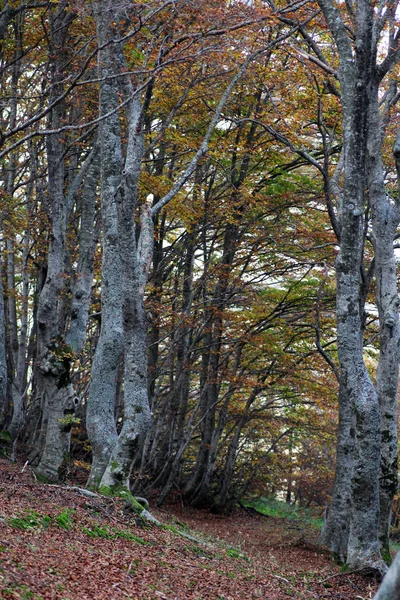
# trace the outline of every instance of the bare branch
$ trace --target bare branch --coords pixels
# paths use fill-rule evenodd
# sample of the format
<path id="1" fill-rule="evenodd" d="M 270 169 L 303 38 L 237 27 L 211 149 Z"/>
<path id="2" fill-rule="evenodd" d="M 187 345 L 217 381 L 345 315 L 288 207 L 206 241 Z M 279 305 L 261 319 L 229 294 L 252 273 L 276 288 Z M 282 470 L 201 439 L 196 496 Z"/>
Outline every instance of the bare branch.
<path id="1" fill-rule="evenodd" d="M 327 22 L 337 45 L 342 61 L 353 61 L 353 53 L 348 33 L 338 10 L 332 1 L 333 0 L 318 0 L 318 3 L 321 8 Z"/>

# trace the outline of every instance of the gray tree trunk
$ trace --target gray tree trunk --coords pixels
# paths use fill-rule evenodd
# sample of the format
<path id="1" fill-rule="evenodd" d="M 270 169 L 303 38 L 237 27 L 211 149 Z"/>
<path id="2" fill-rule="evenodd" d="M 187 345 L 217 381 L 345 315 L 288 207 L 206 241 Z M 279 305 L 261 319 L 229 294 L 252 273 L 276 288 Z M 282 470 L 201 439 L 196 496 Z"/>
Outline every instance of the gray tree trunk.
<path id="1" fill-rule="evenodd" d="M 347 554 L 347 561 L 351 568 L 375 568 L 384 573 L 386 568 L 380 556 L 381 543 L 387 548 L 387 534 L 393 488 L 395 459 L 393 453 L 396 436 L 392 423 L 395 419 L 395 405 L 398 355 L 398 326 L 396 310 L 397 297 L 393 251 L 393 239 L 398 220 L 397 207 L 388 200 L 384 188 L 381 148 L 382 144 L 382 132 L 378 101 L 379 73 L 376 62 L 382 15 L 375 13 L 372 4 L 366 0 L 357 2 L 354 18 L 354 48 L 338 9 L 330 0 L 319 1 L 340 56 L 339 78 L 341 85 L 344 140 L 344 163 L 343 167 L 344 189 L 342 204 L 340 250 L 337 261 L 337 327 L 340 370 L 341 402 L 349 400 L 354 417 L 355 429 L 353 462 L 348 465 L 349 472 L 351 505 Z M 367 231 L 368 200 L 372 205 L 374 239 L 378 294 L 377 301 L 380 313 L 382 346 L 377 378 L 377 390 L 373 386 L 364 364 L 362 352 L 363 323 L 365 295 L 362 278 L 365 235 Z M 327 522 L 324 540 L 343 556 L 343 537 L 338 529 L 345 519 Z M 335 495 L 331 510 L 338 516 L 345 505 Z M 343 417 L 347 414 L 347 406 L 342 406 L 342 424 L 348 429 L 351 419 Z M 381 414 L 384 414 L 384 432 L 381 438 Z M 349 440 L 342 430 L 340 440 Z M 393 64 L 399 59 L 393 54 Z"/>
<path id="2" fill-rule="evenodd" d="M 153 218 L 181 189 L 193 173 L 199 160 L 207 150 L 209 140 L 232 89 L 247 67 L 248 59 L 227 87 L 216 109 L 200 147 L 183 174 L 164 197 L 150 210 L 146 204 L 142 207 L 140 235 L 138 241 L 135 231 L 135 215 L 137 207 L 137 189 L 143 154 L 143 123 L 152 88 L 148 87 L 144 102 L 139 93 L 135 93 L 129 77 L 120 80 L 118 89 L 112 76 L 116 74 L 116 69 L 127 70 L 121 47 L 108 44 L 114 37 L 113 28 L 123 16 L 123 5 L 120 14 L 108 0 L 96 2 L 95 8 L 99 53 L 99 73 L 102 77 L 100 101 L 100 113 L 106 114 L 115 109 L 118 101 L 118 91 L 122 92 L 127 108 L 128 139 L 125 160 L 121 158 L 118 114 L 114 114 L 103 121 L 101 134 L 102 138 L 102 181 L 105 181 L 104 168 L 108 174 L 108 192 L 117 203 L 118 215 L 118 238 L 116 242 L 116 254 L 121 262 L 121 267 L 115 271 L 122 278 L 122 289 L 117 287 L 121 284 L 113 281 L 114 290 L 121 289 L 122 301 L 124 355 L 124 419 L 121 431 L 116 442 L 110 426 L 107 441 L 104 435 L 98 449 L 113 448 L 107 467 L 101 479 L 101 486 L 110 487 L 128 486 L 134 455 L 141 450 L 150 422 L 147 377 L 147 327 L 143 304 L 144 294 L 153 253 Z M 102 390 L 96 390 L 98 397 L 103 393 L 101 407 L 115 399 L 109 396 L 107 401 Z M 113 379 L 108 377 L 110 387 L 115 386 Z M 89 483 L 97 485 L 97 474 L 94 482 L 91 477 Z M 104 366 L 110 374 L 110 364 Z M 92 371 L 91 396 L 94 379 Z M 103 302 L 102 306 L 104 311 L 107 302 Z M 94 411 L 90 417 L 96 418 Z M 88 432 L 90 427 L 88 414 Z M 121 318 L 116 314 L 115 319 Z"/>
<path id="3" fill-rule="evenodd" d="M 395 234 L 400 221 L 400 209 L 399 198 L 395 201 L 389 197 L 385 189 L 382 150 L 384 128 L 379 115 L 378 90 L 376 90 L 371 108 L 370 129 L 368 144 L 369 156 L 368 186 L 372 213 L 373 242 L 375 254 L 376 288 L 376 297 L 379 315 L 380 333 L 380 350 L 376 381 L 376 387 L 380 404 L 381 434 L 380 498 L 379 537 L 383 557 L 390 563 L 389 534 L 393 499 L 398 487 L 398 456 L 397 409 L 400 331 L 399 318 L 399 301 L 397 285 L 397 271 L 393 245 Z M 400 174 L 400 134 L 398 134 L 394 149 L 398 178 Z"/>
<path id="4" fill-rule="evenodd" d="M 82 192 L 79 240 L 79 252 L 78 263 L 71 291 L 72 299 L 71 314 L 69 326 L 66 336 L 66 342 L 76 354 L 82 351 L 86 338 L 86 328 L 89 317 L 89 313 L 91 298 L 91 291 L 94 273 L 94 255 L 97 243 L 97 233 L 95 227 L 97 189 L 100 173 L 100 155 L 95 144 L 92 160 L 86 174 Z"/>
<path id="5" fill-rule="evenodd" d="M 87 408 L 87 429 L 93 452 L 92 465 L 87 486 L 94 488 L 98 487 L 109 462 L 110 456 L 118 437 L 114 416 L 118 370 L 123 349 L 122 294 L 122 267 L 120 254 L 116 194 L 121 183 L 122 167 L 122 153 L 120 135 L 119 114 L 116 112 L 102 121 L 100 127 L 101 183 L 102 249 L 102 295 L 101 306 L 102 310 L 100 335 L 93 360 Z M 117 109 L 118 101 L 116 85 L 112 78 L 115 68 L 112 48 L 107 43 L 112 33 L 110 29 L 113 13 L 111 9 L 111 3 L 107 1 L 95 3 L 95 14 L 99 49 L 98 58 L 98 74 L 103 80 L 100 87 L 100 116 Z"/>
<path id="6" fill-rule="evenodd" d="M 335 479 L 331 502 L 327 511 L 321 537 L 321 543 L 327 547 L 339 561 L 345 563 L 347 558 L 351 504 L 351 482 L 353 470 L 355 431 L 355 418 L 345 388 L 342 384 L 339 394 L 339 417 L 336 459 Z"/>
<path id="7" fill-rule="evenodd" d="M 69 459 L 70 441 L 70 434 L 74 421 L 75 410 L 78 402 L 69 378 L 70 361 L 63 351 L 62 347 L 54 345 L 42 359 L 39 368 L 43 377 L 45 400 L 47 411 L 47 420 L 46 441 L 41 460 L 36 470 L 39 475 L 44 477 L 46 481 L 57 482 L 65 479 Z"/>
<path id="8" fill-rule="evenodd" d="M 227 449 L 224 467 L 219 483 L 218 491 L 214 499 L 214 507 L 216 510 L 223 509 L 227 504 L 229 496 L 229 488 L 231 484 L 234 473 L 242 431 L 249 419 L 249 412 L 252 405 L 258 396 L 261 387 L 256 386 L 248 398 L 243 412 L 235 425 L 235 429 L 231 440 Z"/>
<path id="9" fill-rule="evenodd" d="M 29 283 L 28 260 L 31 238 L 29 226 L 24 235 L 23 244 L 22 269 L 21 280 L 22 278 L 22 293 L 20 319 L 20 330 L 17 359 L 15 376 L 13 381 L 11 390 L 13 402 L 13 413 L 11 422 L 9 428 L 12 444 L 12 460 L 16 460 L 17 446 L 17 440 L 22 428 L 25 418 L 25 414 L 26 408 L 25 404 L 27 380 L 27 347 L 28 325 L 29 301 Z M 31 213 L 33 186 L 31 185 L 28 190 L 27 206 L 28 214 L 28 223 Z"/>
<path id="10" fill-rule="evenodd" d="M 21 340 L 18 339 L 17 324 L 16 291 L 15 264 L 15 241 L 10 233 L 6 240 L 7 259 L 6 264 L 7 300 L 6 304 L 7 324 L 7 341 L 9 361 L 8 377 L 10 386 L 12 406 L 12 416 L 8 429 L 11 439 L 11 458 L 15 461 L 16 455 L 17 438 L 20 432 L 24 416 L 23 398 L 22 393 L 20 359 L 25 360 L 25 352 L 21 358 L 21 350 L 25 351 L 26 332 L 24 328 L 28 298 L 24 296 L 21 319 Z M 14 128 L 16 124 L 18 104 L 18 83 L 21 71 L 21 66 L 18 60 L 20 52 L 18 49 L 15 53 L 15 62 L 13 66 L 11 80 L 11 95 L 9 125 L 10 129 Z M 14 187 L 16 172 L 16 156 L 11 152 L 7 169 L 7 193 L 11 199 L 14 195 Z M 26 235 L 24 241 L 24 258 L 26 255 Z M 16 27 L 16 36 L 20 35 L 19 27 Z M 17 47 L 20 40 L 16 40 Z M 28 213 L 30 203 L 28 199 Z M 29 185 L 30 191 L 33 185 Z M 26 260 L 23 264 L 26 268 Z"/>
<path id="11" fill-rule="evenodd" d="M 48 178 L 49 206 L 49 219 L 51 223 L 51 234 L 48 255 L 46 280 L 40 294 L 37 315 L 38 368 L 36 373 L 38 390 L 43 405 L 42 428 L 46 427 L 40 439 L 44 439 L 44 450 L 37 469 L 38 474 L 53 481 L 57 479 L 60 466 L 69 451 L 71 427 L 66 428 L 58 415 L 70 414 L 71 407 L 74 406 L 74 394 L 71 387 L 64 385 L 64 372 L 58 368 L 48 368 L 49 359 L 58 343 L 57 358 L 61 360 L 61 355 L 65 356 L 65 361 L 69 361 L 68 351 L 60 341 L 55 341 L 60 331 L 60 325 L 57 320 L 59 295 L 62 288 L 66 251 L 66 235 L 68 219 L 68 206 L 64 192 L 65 169 L 63 135 L 53 134 L 47 137 Z M 50 13 L 50 49 L 52 56 L 50 67 L 50 74 L 52 85 L 51 101 L 63 91 L 63 69 L 66 58 L 65 44 L 71 17 L 67 12 L 68 0 L 59 3 L 55 11 Z M 65 117 L 65 104 L 61 102 L 52 109 L 50 116 L 50 125 L 56 129 L 63 124 Z M 60 446 L 60 451 L 55 450 L 56 440 Z M 51 376 L 55 380 L 50 383 Z"/>
<path id="12" fill-rule="evenodd" d="M 379 589 L 375 595 L 374 594 L 373 600 L 400 600 L 400 551 L 396 556 L 390 568 L 385 576 Z"/>
<path id="13" fill-rule="evenodd" d="M 7 373 L 6 350 L 6 330 L 5 313 L 3 289 L 2 276 L 1 270 L 2 264 L 0 260 L 0 417 L 3 419 L 7 403 Z"/>
<path id="14" fill-rule="evenodd" d="M 96 243 L 94 232 L 94 219 L 99 168 L 95 145 L 92 153 L 70 185 L 69 193 L 65 194 L 64 144 L 57 134 L 48 135 L 47 144 L 49 201 L 49 219 L 51 223 L 51 233 L 46 280 L 40 294 L 37 315 L 38 362 L 37 385 L 43 411 L 41 423 L 42 431 L 39 440 L 45 436 L 43 453 L 37 469 L 38 474 L 53 481 L 62 476 L 69 453 L 71 433 L 76 408 L 79 402 L 74 393 L 70 378 L 70 365 L 74 352 L 80 352 L 84 345 L 90 302 L 90 293 L 93 276 L 93 259 Z M 66 342 L 63 336 L 66 327 L 67 303 L 60 295 L 63 290 L 65 278 L 67 225 L 75 192 L 79 189 L 84 177 L 86 182 L 83 187 L 78 271 L 72 289 L 73 300 L 71 310 L 71 319 Z M 52 57 L 51 74 L 53 83 L 52 94 L 61 94 L 63 87 L 63 69 L 66 58 L 65 42 L 71 18 L 68 8 L 68 1 L 60 2 L 56 11 L 51 15 L 50 24 Z M 64 122 L 65 105 L 61 102 L 51 112 L 50 121 L 55 130 Z"/>

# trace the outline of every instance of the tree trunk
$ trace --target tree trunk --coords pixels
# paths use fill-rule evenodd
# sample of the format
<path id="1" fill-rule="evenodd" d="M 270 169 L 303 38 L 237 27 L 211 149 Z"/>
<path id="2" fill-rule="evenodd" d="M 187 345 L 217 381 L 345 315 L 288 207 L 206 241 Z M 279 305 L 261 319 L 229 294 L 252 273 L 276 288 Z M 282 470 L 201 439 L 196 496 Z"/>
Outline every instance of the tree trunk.
<path id="1" fill-rule="evenodd" d="M 75 410 L 78 402 L 71 384 L 69 375 L 71 355 L 67 353 L 69 348 L 57 344 L 49 348 L 49 352 L 42 358 L 39 368 L 43 376 L 45 399 L 45 415 L 47 423 L 46 434 L 46 442 L 40 463 L 36 469 L 37 474 L 52 482 L 64 481 L 69 458 L 71 431 L 74 421 Z"/>
<path id="2" fill-rule="evenodd" d="M 389 570 L 385 576 L 380 587 L 375 595 L 374 594 L 373 600 L 400 600 L 400 551 L 396 556 Z"/>
<path id="3" fill-rule="evenodd" d="M 347 560 L 351 568 L 373 568 L 383 572 L 386 568 L 380 556 L 380 546 L 378 542 L 379 507 L 379 480 L 381 443 L 380 414 L 378 395 L 370 379 L 363 360 L 362 345 L 364 300 L 362 274 L 366 228 L 364 212 L 368 206 L 366 192 L 369 183 L 367 143 L 377 122 L 373 120 L 376 91 L 372 86 L 377 79 L 376 66 L 377 42 L 374 29 L 374 11 L 370 2 L 363 0 L 356 3 L 354 54 L 352 43 L 337 7 L 329 0 L 319 0 L 320 5 L 335 41 L 340 56 L 339 78 L 341 85 L 344 140 L 344 163 L 343 172 L 344 186 L 340 248 L 336 264 L 337 286 L 337 327 L 341 396 L 342 401 L 349 399 L 355 421 L 354 458 L 351 482 L 351 506 Z M 331 530 L 332 539 L 340 539 L 340 532 Z M 392 246 L 392 238 L 386 238 L 382 244 Z M 341 507 L 336 506 L 333 511 L 338 514 Z M 345 440 L 346 436 L 341 434 L 340 440 Z M 347 423 L 342 419 L 341 424 Z"/>
<path id="4" fill-rule="evenodd" d="M 5 313 L 2 278 L 1 268 L 2 264 L 0 260 L 0 416 L 3 421 L 5 411 L 7 406 L 7 373 L 6 350 L 6 330 Z"/>
<path id="5" fill-rule="evenodd" d="M 137 249 L 135 243 L 134 212 L 127 202 L 128 206 L 122 207 L 119 223 L 121 253 L 123 268 L 123 314 L 124 336 L 124 418 L 122 428 L 111 455 L 109 463 L 100 484 L 108 487 L 123 486 L 129 488 L 129 480 L 134 458 L 140 456 L 150 423 L 150 411 L 148 397 L 147 368 L 147 321 L 143 304 L 144 291 L 147 279 L 153 245 L 153 223 L 149 212 L 145 207 L 142 215 L 140 236 Z M 132 189 L 126 191 L 125 197 L 134 197 Z M 125 172 L 129 172 L 126 163 Z"/>
<path id="6" fill-rule="evenodd" d="M 141 451 L 150 421 L 147 382 L 147 327 L 143 306 L 144 294 L 153 253 L 153 219 L 159 212 L 182 188 L 194 172 L 199 161 L 206 152 L 211 135 L 220 119 L 222 110 L 234 86 L 246 69 L 251 57 L 246 60 L 225 90 L 218 104 L 199 148 L 182 175 L 172 186 L 168 193 L 150 209 L 145 203 L 140 211 L 141 225 L 139 240 L 135 230 L 135 218 L 138 207 L 137 189 L 144 151 L 143 129 L 145 115 L 150 102 L 153 88 L 152 80 L 146 87 L 146 92 L 142 99 L 139 85 L 144 82 L 138 77 L 136 93 L 128 76 L 119 79 L 119 89 L 114 82 L 112 63 L 123 72 L 128 72 L 121 45 L 108 43 L 115 38 L 113 27 L 118 27 L 119 17 L 126 18 L 122 11 L 116 14 L 110 2 L 106 0 L 95 4 L 99 48 L 99 73 L 102 81 L 100 103 L 102 114 L 115 110 L 118 100 L 118 90 L 122 95 L 126 105 L 128 138 L 125 161 L 122 161 L 120 150 L 120 133 L 116 126 L 111 138 L 103 122 L 102 131 L 102 148 L 108 147 L 107 153 L 113 164 L 119 163 L 119 171 L 122 175 L 121 181 L 113 180 L 113 191 L 118 207 L 118 244 L 120 252 L 122 285 L 122 298 L 124 353 L 124 420 L 120 435 L 111 455 L 108 466 L 102 478 L 101 485 L 109 487 L 128 486 L 134 455 Z M 114 114 L 110 119 L 118 121 L 118 117 Z M 104 153 L 102 169 L 106 166 Z"/>
<path id="7" fill-rule="evenodd" d="M 12 460 L 16 460 L 17 444 L 17 440 L 22 428 L 25 418 L 25 412 L 26 408 L 25 403 L 27 379 L 27 337 L 28 333 L 29 285 L 28 260 L 30 241 L 30 234 L 29 229 L 25 234 L 23 242 L 22 275 L 22 292 L 19 342 L 16 369 L 15 378 L 12 383 L 13 415 L 9 428 L 12 444 Z M 31 193 L 28 191 L 28 212 L 30 212 L 31 198 Z"/>
<path id="8" fill-rule="evenodd" d="M 376 91 L 371 119 L 371 133 L 369 143 L 369 190 L 372 212 L 373 241 L 375 253 L 376 285 L 376 295 L 379 314 L 380 334 L 380 350 L 376 381 L 376 385 L 380 406 L 381 430 L 380 506 L 379 537 L 383 557 L 390 563 L 389 533 L 391 520 L 392 502 L 398 486 L 398 468 L 397 409 L 400 331 L 399 320 L 399 301 L 397 285 L 397 271 L 393 243 L 397 228 L 400 221 L 399 199 L 393 201 L 385 191 L 383 162 L 382 161 L 382 140 L 383 127 L 379 118 L 378 95 Z M 398 178 L 400 174 L 400 134 L 398 134 L 394 149 Z"/>
<path id="9" fill-rule="evenodd" d="M 97 190 L 100 172 L 100 158 L 96 143 L 93 152 L 95 153 L 85 176 L 85 181 L 82 192 L 79 240 L 79 254 L 78 263 L 71 291 L 72 299 L 71 314 L 69 326 L 66 336 L 66 341 L 71 347 L 74 352 L 78 353 L 82 351 L 86 337 L 86 328 L 89 317 L 94 266 L 94 255 L 97 243 L 97 233 L 95 229 L 96 202 Z"/>
<path id="10" fill-rule="evenodd" d="M 102 297 L 101 301 L 102 313 L 100 335 L 93 361 L 87 407 L 87 429 L 93 452 L 92 465 L 88 483 L 89 487 L 97 488 L 107 467 L 112 450 L 117 440 L 117 431 L 114 418 L 114 410 L 118 370 L 123 349 L 122 294 L 121 277 L 122 269 L 118 235 L 118 220 L 115 194 L 121 182 L 122 158 L 119 118 L 118 113 L 113 114 L 102 121 L 100 129 L 101 179 L 102 249 Z M 97 2 L 95 6 L 96 23 L 99 49 L 98 60 L 98 73 L 103 79 L 100 88 L 100 114 L 104 115 L 116 109 L 118 101 L 115 82 L 112 78 L 114 71 L 113 59 L 109 41 L 109 30 L 112 13 L 110 7 L 107 11 L 107 2 Z M 104 75 L 110 75 L 109 80 Z"/>
<path id="11" fill-rule="evenodd" d="M 336 458 L 335 479 L 331 503 L 327 510 L 324 524 L 321 535 L 321 543 L 327 547 L 339 561 L 345 563 L 347 558 L 351 504 L 351 482 L 353 470 L 355 430 L 355 420 L 351 405 L 345 389 L 342 384 L 339 394 L 339 417 L 337 447 Z"/>
<path id="12" fill-rule="evenodd" d="M 47 261 L 47 270 L 46 279 L 39 298 L 37 316 L 37 356 L 38 366 L 36 374 L 37 392 L 40 396 L 43 409 L 41 425 L 42 429 L 39 440 L 44 440 L 45 444 L 41 461 L 38 467 L 38 472 L 54 480 L 61 463 L 57 465 L 55 461 L 62 459 L 70 442 L 63 441 L 64 433 L 69 440 L 71 431 L 54 433 L 54 429 L 60 429 L 61 425 L 53 420 L 53 412 L 60 414 L 71 410 L 71 401 L 68 394 L 56 394 L 57 400 L 48 394 L 58 389 L 59 377 L 58 370 L 47 367 L 48 353 L 55 344 L 63 345 L 59 336 L 62 331 L 62 325 L 58 321 L 59 295 L 63 285 L 66 253 L 66 235 L 68 219 L 68 207 L 64 193 L 65 164 L 63 134 L 54 133 L 47 137 L 49 213 L 48 217 L 51 224 L 51 233 Z M 52 85 L 50 102 L 63 92 L 64 63 L 67 59 L 66 48 L 67 31 L 72 17 L 67 13 L 68 0 L 63 0 L 50 15 L 50 49 L 52 56 L 50 67 L 50 74 Z M 59 102 L 50 112 L 50 125 L 57 130 L 65 121 L 65 102 Z M 58 434 L 62 435 L 59 439 L 61 446 L 58 452 L 53 448 Z M 55 379 L 51 385 L 49 380 L 53 375 Z M 44 429 L 49 423 L 52 430 Z M 43 449 L 38 447 L 39 452 Z"/>

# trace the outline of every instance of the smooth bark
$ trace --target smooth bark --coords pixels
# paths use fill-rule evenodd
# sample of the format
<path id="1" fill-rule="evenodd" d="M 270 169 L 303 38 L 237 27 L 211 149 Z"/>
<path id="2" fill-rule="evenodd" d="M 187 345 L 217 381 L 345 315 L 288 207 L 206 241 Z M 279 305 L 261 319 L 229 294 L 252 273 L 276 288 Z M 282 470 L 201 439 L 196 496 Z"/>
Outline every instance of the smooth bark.
<path id="1" fill-rule="evenodd" d="M 381 426 L 380 504 L 379 523 L 379 538 L 383 556 L 390 562 L 389 536 L 393 501 L 398 485 L 398 455 L 397 410 L 400 332 L 399 317 L 399 299 L 397 285 L 397 268 L 393 245 L 395 234 L 400 221 L 400 210 L 399 199 L 393 200 L 385 190 L 384 177 L 384 168 L 382 158 L 382 148 L 384 128 L 379 118 L 378 95 L 376 90 L 371 110 L 370 138 L 368 142 L 369 179 L 368 186 L 372 212 L 373 243 L 375 254 L 376 292 L 380 329 L 379 348 L 380 352 L 376 378 L 376 387 L 379 399 Z M 398 178 L 400 173 L 400 134 L 398 134 L 394 149 Z"/>
<path id="2" fill-rule="evenodd" d="M 380 587 L 375 595 L 374 594 L 373 600 L 400 600 L 400 553 L 397 554 L 384 578 Z"/>
<path id="3" fill-rule="evenodd" d="M 118 437 L 114 416 L 118 370 L 123 349 L 122 294 L 122 268 L 119 243 L 118 220 L 116 201 L 116 191 L 121 183 L 122 163 L 119 116 L 116 112 L 103 120 L 100 127 L 101 181 L 102 248 L 102 271 L 101 328 L 92 367 L 87 409 L 87 429 L 93 452 L 92 465 L 88 485 L 94 488 L 98 487 L 109 462 L 110 456 Z M 98 55 L 98 75 L 104 77 L 100 87 L 100 115 L 107 114 L 116 108 L 118 99 L 114 80 L 105 77 L 114 73 L 114 67 L 111 47 L 107 44 L 110 34 L 109 28 L 112 17 L 109 2 L 96 2 L 95 10 L 98 43 L 101 48 Z"/>
<path id="4" fill-rule="evenodd" d="M 347 558 L 351 504 L 351 491 L 350 487 L 353 470 L 354 456 L 355 424 L 355 420 L 351 405 L 348 397 L 344 397 L 346 391 L 342 385 L 339 394 L 339 420 L 337 436 L 335 478 L 331 501 L 326 510 L 325 518 L 321 536 L 321 543 L 327 547 L 341 562 L 345 563 Z"/>
<path id="5" fill-rule="evenodd" d="M 0 415 L 3 419 L 7 403 L 7 372 L 6 349 L 6 326 L 5 317 L 4 300 L 2 279 L 1 275 L 2 265 L 0 260 Z"/>
<path id="6" fill-rule="evenodd" d="M 386 432 L 391 416 L 395 419 L 393 380 L 389 369 L 394 368 L 393 377 L 397 379 L 397 350 L 386 341 L 390 336 L 389 330 L 397 335 L 396 319 L 389 324 L 385 315 L 388 311 L 387 298 L 394 303 L 395 287 L 395 273 L 393 255 L 393 226 L 397 208 L 392 210 L 392 216 L 388 218 L 388 202 L 385 194 L 381 153 L 382 135 L 378 101 L 379 79 L 376 64 L 379 38 L 372 4 L 366 0 L 357 3 L 355 16 L 354 47 L 337 7 L 329 0 L 320 0 L 320 5 L 333 37 L 340 57 L 339 75 L 343 115 L 343 178 L 344 182 L 341 211 L 340 249 L 336 264 L 337 287 L 337 327 L 340 370 L 340 402 L 349 401 L 355 424 L 354 450 L 353 459 L 347 466 L 351 500 L 347 561 L 351 568 L 375 568 L 382 572 L 387 569 L 380 556 L 379 537 L 387 539 L 390 497 L 389 488 L 393 478 L 393 454 L 386 441 L 396 439 L 392 428 Z M 378 294 L 377 299 L 381 320 L 381 357 L 377 378 L 377 389 L 373 385 L 365 366 L 362 352 L 365 297 L 364 248 L 368 226 L 368 211 L 370 203 L 372 207 Z M 331 509 L 333 516 L 324 533 L 326 543 L 343 558 L 343 535 L 344 519 L 338 518 L 348 500 L 345 479 L 338 470 L 337 481 L 343 481 L 345 494 L 334 494 Z M 341 407 L 342 420 L 339 425 L 348 430 L 340 432 L 339 443 L 347 443 L 349 419 L 342 419 L 348 411 L 347 405 Z M 338 452 L 338 469 L 343 469 L 343 447 Z M 381 437 L 381 413 L 386 415 L 385 433 Z M 381 468 L 391 473 L 378 477 Z"/>
<path id="7" fill-rule="evenodd" d="M 69 351 L 64 345 L 61 339 L 63 324 L 58 322 L 59 306 L 59 295 L 63 287 L 66 253 L 66 236 L 68 220 L 68 204 L 66 200 L 64 187 L 65 169 L 63 134 L 52 134 L 47 137 L 49 211 L 48 216 L 51 226 L 51 233 L 47 261 L 47 272 L 45 281 L 39 297 L 37 316 L 37 338 L 38 348 L 37 389 L 43 408 L 42 423 L 42 434 L 39 440 L 44 439 L 43 453 L 37 468 L 39 474 L 52 480 L 57 480 L 61 463 L 65 460 L 69 452 L 70 438 L 70 427 L 66 429 L 59 415 L 68 415 L 71 420 L 75 406 L 73 402 L 74 394 L 70 387 L 67 394 L 62 369 L 48 367 L 49 357 L 56 350 L 57 357 L 62 362 L 70 360 Z M 50 67 L 50 75 L 52 83 L 51 99 L 61 94 L 63 89 L 64 64 L 67 59 L 66 44 L 68 29 L 71 22 L 71 16 L 68 12 L 68 0 L 63 0 L 50 15 L 50 45 L 52 56 Z M 65 120 L 65 104 L 61 101 L 51 111 L 50 121 L 53 127 L 58 128 Z M 54 448 L 58 442 L 60 446 L 59 451 Z"/>
<path id="8" fill-rule="evenodd" d="M 97 208 L 96 201 L 100 172 L 100 157 L 97 146 L 95 145 L 92 159 L 86 174 L 82 192 L 79 240 L 79 255 L 78 262 L 71 291 L 72 301 L 70 321 L 66 337 L 66 342 L 76 354 L 82 351 L 86 338 L 86 328 L 89 317 L 91 297 L 91 291 L 94 274 L 94 255 L 97 244 L 96 217 Z"/>

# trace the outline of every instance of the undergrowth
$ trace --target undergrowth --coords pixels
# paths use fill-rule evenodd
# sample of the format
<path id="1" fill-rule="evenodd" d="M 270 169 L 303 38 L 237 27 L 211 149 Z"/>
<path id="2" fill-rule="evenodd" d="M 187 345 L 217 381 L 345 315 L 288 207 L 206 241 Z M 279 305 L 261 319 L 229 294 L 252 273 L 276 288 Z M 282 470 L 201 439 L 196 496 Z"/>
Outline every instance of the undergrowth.
<path id="1" fill-rule="evenodd" d="M 128 531 L 118 530 L 114 528 L 109 528 L 105 526 L 99 526 L 96 524 L 91 527 L 83 527 L 82 531 L 92 538 L 115 539 L 119 538 L 124 539 L 129 541 L 133 541 L 142 545 L 147 545 L 148 543 L 139 537 L 135 535 Z"/>
<path id="2" fill-rule="evenodd" d="M 23 514 L 8 519 L 8 523 L 11 527 L 25 531 L 33 529 L 44 529 L 52 525 L 68 531 L 77 527 L 72 517 L 76 511 L 73 509 L 64 508 L 61 512 L 53 517 L 49 515 L 39 513 L 33 510 L 28 510 Z M 146 545 L 146 541 L 128 531 L 112 528 L 95 524 L 89 527 L 82 527 L 81 531 L 92 538 L 116 539 L 119 538 L 130 541 L 133 541 L 139 544 Z"/>
<path id="3" fill-rule="evenodd" d="M 279 518 L 283 518 L 291 520 L 298 521 L 309 524 L 321 529 L 323 525 L 323 518 L 319 516 L 311 509 L 294 506 L 286 502 L 271 498 L 261 497 L 242 501 L 242 503 L 245 507 L 252 508 L 261 514 L 271 517 Z"/>

